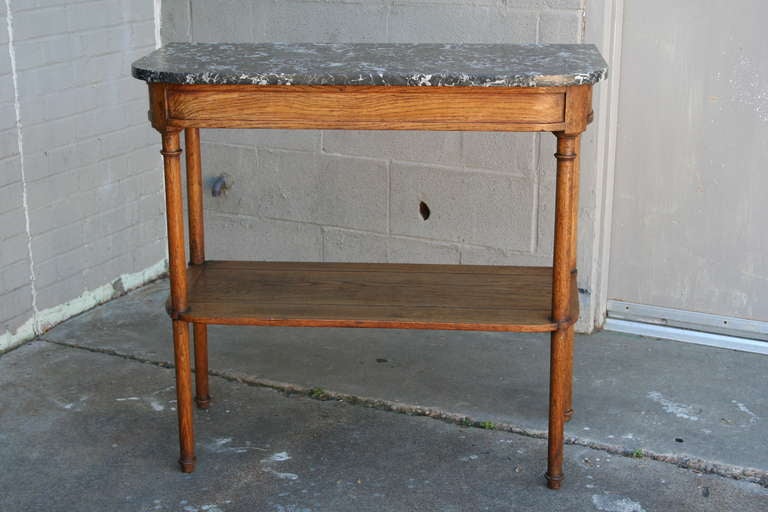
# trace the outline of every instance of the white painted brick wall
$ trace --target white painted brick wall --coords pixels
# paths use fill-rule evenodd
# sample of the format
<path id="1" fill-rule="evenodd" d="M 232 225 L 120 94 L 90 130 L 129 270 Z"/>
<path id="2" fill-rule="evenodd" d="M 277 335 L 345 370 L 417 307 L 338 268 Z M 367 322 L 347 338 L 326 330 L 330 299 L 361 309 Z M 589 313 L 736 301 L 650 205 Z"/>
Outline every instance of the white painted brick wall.
<path id="1" fill-rule="evenodd" d="M 391 170 L 391 233 L 433 240 L 452 241 L 456 243 L 478 245 L 527 252 L 532 248 L 533 191 L 528 180 L 502 174 L 431 167 L 416 163 L 393 163 Z M 426 203 L 432 212 L 427 220 L 423 220 L 420 214 L 420 202 Z"/>
<path id="2" fill-rule="evenodd" d="M 403 236 L 388 235 L 325 227 L 324 232 L 324 257 L 326 261 L 342 261 L 346 262 L 365 261 L 379 263 L 436 263 L 457 264 L 460 260 L 460 250 L 455 244 L 437 242 Z"/>
<path id="3" fill-rule="evenodd" d="M 130 62 L 155 47 L 154 7 L 152 0 L 10 0 L 11 30 L 7 30 L 5 0 L 0 3 L 3 18 L 0 39 L 0 298 L 0 351 L 26 335 L 16 330 L 27 328 L 26 336 L 112 295 L 111 284 L 121 290 L 127 283 L 115 283 L 121 276 L 160 271 L 166 254 L 159 139 L 146 120 L 147 100 L 146 85 L 130 77 Z M 20 166 L 14 94 L 18 95 L 24 166 Z M 9 31 L 13 36 L 16 88 L 9 60 Z M 22 202 L 22 184 L 26 190 L 29 232 Z M 30 281 L 30 253 L 34 268 L 34 281 Z"/>
<path id="4" fill-rule="evenodd" d="M 323 227 L 314 224 L 295 222 L 240 215 L 232 215 L 210 210 L 206 210 L 206 257 L 213 259 L 276 260 L 311 261 L 322 261 Z"/>
<path id="5" fill-rule="evenodd" d="M 487 6 L 468 3 L 446 3 L 428 4 L 417 2 L 395 2 L 390 13 L 388 38 L 394 42 L 443 42 L 447 41 L 466 43 L 518 43 L 535 41 L 537 37 L 537 25 L 539 13 L 534 10 L 521 9 L 502 3 Z"/>
<path id="6" fill-rule="evenodd" d="M 554 158 L 551 135 L 442 132 L 267 131 L 203 130 L 203 169 L 209 183 L 222 172 L 234 177 L 234 185 L 225 198 L 206 198 L 210 254 L 239 258 L 310 259 L 318 256 L 325 260 L 549 264 L 551 257 Z M 585 0 L 286 0 L 280 2 L 239 0 L 209 2 L 205 0 L 164 0 L 162 31 L 164 41 L 255 41 L 528 42 L 535 41 L 578 42 L 581 36 Z M 425 222 L 418 213 L 421 200 L 431 207 L 431 217 Z M 256 236 L 248 231 L 255 228 L 265 237 Z M 220 240 L 227 248 L 214 247 Z"/>

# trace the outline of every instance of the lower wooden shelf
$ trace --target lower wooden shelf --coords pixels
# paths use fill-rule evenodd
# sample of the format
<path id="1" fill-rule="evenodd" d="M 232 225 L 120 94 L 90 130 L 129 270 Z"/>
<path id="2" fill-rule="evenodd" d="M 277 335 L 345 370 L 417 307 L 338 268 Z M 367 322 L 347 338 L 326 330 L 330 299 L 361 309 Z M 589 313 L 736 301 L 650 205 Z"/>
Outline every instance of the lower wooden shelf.
<path id="1" fill-rule="evenodd" d="M 202 264 L 189 266 L 189 308 L 178 316 L 180 320 L 198 323 L 276 326 L 353 327 L 535 332 L 554 331 L 557 325 L 551 321 L 551 287 L 552 269 L 547 267 L 399 264 L 209 261 Z M 571 318 L 578 317 L 574 279 Z"/>

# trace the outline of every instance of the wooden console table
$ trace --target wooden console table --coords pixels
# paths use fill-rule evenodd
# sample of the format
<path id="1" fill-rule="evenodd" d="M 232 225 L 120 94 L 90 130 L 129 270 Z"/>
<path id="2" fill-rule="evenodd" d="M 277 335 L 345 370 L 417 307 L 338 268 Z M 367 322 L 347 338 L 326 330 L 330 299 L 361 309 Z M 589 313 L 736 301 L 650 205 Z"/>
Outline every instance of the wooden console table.
<path id="1" fill-rule="evenodd" d="M 189 324 L 193 324 L 196 400 L 201 409 L 209 406 L 206 324 L 217 324 L 551 332 L 548 471 L 548 487 L 558 489 L 562 479 L 564 424 L 572 415 L 571 400 L 573 326 L 579 314 L 576 281 L 576 242 L 580 135 L 591 120 L 591 86 L 606 75 L 606 64 L 593 45 L 244 44 L 172 43 L 133 63 L 133 76 L 148 82 L 151 124 L 162 134 L 171 292 L 168 310 L 172 317 L 182 472 L 192 472 L 195 466 L 189 338 Z M 550 131 L 557 137 L 556 223 L 552 267 L 206 261 L 204 254 L 203 204 L 199 128 L 367 129 L 401 130 Z M 185 137 L 189 236 L 189 266 L 185 252 L 180 137 L 182 129 Z"/>

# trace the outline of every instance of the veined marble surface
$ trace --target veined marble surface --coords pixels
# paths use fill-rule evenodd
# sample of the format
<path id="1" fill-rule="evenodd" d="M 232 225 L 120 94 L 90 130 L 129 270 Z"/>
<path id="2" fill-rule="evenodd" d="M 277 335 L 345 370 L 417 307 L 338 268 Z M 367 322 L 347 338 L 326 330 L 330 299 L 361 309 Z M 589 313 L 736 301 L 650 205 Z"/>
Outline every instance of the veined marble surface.
<path id="1" fill-rule="evenodd" d="M 267 43 L 170 43 L 133 63 L 132 72 L 134 77 L 145 81 L 186 84 L 324 85 L 532 87 L 593 84 L 607 76 L 607 65 L 595 46 L 590 44 L 431 44 L 362 43 L 354 44 Z"/>

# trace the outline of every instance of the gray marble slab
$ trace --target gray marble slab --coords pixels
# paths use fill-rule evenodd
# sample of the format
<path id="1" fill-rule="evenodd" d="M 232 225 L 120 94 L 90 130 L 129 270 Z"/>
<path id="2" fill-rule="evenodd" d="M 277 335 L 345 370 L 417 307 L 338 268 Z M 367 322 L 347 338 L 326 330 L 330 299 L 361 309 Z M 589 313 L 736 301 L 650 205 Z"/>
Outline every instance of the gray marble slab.
<path id="1" fill-rule="evenodd" d="M 592 84 L 606 77 L 608 66 L 593 44 L 405 44 L 377 43 L 353 44 L 263 43 L 170 43 L 133 63 L 132 70 L 133 76 L 144 81 L 187 84 L 325 85 L 455 86 L 541 87 Z"/>

